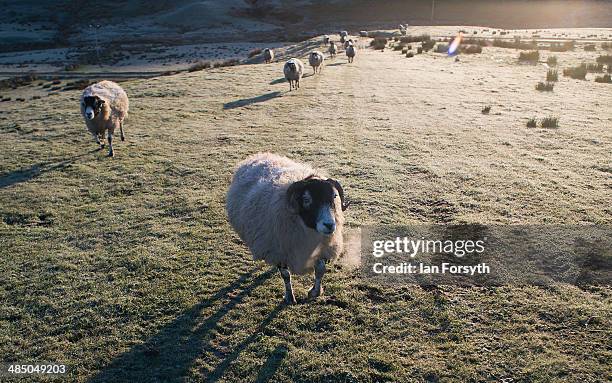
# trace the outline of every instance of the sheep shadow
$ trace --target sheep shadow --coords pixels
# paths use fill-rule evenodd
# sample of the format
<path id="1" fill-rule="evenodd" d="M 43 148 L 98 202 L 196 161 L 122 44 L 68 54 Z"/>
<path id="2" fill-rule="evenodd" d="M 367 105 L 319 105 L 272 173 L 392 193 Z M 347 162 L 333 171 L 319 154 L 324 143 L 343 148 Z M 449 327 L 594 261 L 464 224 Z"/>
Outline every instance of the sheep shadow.
<path id="1" fill-rule="evenodd" d="M 271 269 L 252 279 L 257 270 L 242 275 L 235 281 L 221 289 L 211 297 L 181 313 L 174 321 L 164 327 L 143 343 L 135 346 L 112 361 L 97 374 L 89 379 L 88 382 L 128 382 L 139 381 L 154 382 L 158 381 L 169 382 L 182 382 L 189 373 L 195 361 L 204 351 L 214 347 L 207 339 L 218 329 L 218 323 L 239 304 L 256 288 L 261 285 L 276 273 L 276 269 Z M 224 357 L 214 370 L 206 375 L 205 381 L 214 382 L 220 379 L 231 365 L 246 348 L 256 340 L 258 335 L 282 311 L 283 305 L 279 303 L 261 322 L 231 353 Z M 259 374 L 262 382 L 267 381 L 274 373 L 284 357 L 283 350 L 275 350 L 268 358 Z M 204 309 L 218 305 L 220 307 L 203 319 Z"/>
<path id="2" fill-rule="evenodd" d="M 224 104 L 223 109 L 232 109 L 242 107 L 253 104 L 267 101 L 281 96 L 281 92 L 277 91 L 272 92 L 268 93 L 262 95 L 250 98 L 237 100 L 230 102 Z"/>
<path id="3" fill-rule="evenodd" d="M 282 83 L 287 82 L 287 79 L 284 77 L 280 78 L 274 80 L 269 83 L 270 85 L 274 85 Z"/>
<path id="4" fill-rule="evenodd" d="M 34 164 L 27 168 L 17 170 L 4 174 L 0 174 L 0 189 L 24 182 L 27 182 L 49 172 L 57 170 L 61 170 L 69 166 L 74 163 L 79 159 L 100 150 L 99 148 L 56 162 Z"/>
<path id="5" fill-rule="evenodd" d="M 348 63 L 346 62 L 337 62 L 335 63 L 325 65 L 328 66 L 334 66 L 345 65 Z"/>

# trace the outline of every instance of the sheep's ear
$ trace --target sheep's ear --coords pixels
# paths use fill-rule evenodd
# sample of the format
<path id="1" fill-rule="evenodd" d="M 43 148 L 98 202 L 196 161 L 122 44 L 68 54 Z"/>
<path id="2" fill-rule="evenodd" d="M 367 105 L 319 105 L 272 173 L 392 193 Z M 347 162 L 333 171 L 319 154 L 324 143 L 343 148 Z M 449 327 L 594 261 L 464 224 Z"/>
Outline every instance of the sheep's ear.
<path id="1" fill-rule="evenodd" d="M 298 181 L 291 184 L 287 190 L 286 198 L 287 196 L 287 202 L 290 208 L 296 212 L 300 210 L 300 200 L 304 190 L 306 183 L 305 179 L 301 181 Z"/>
<path id="2" fill-rule="evenodd" d="M 340 183 L 336 180 L 329 178 L 326 180 L 331 183 L 338 191 L 341 201 L 341 207 L 342 211 L 345 211 L 349 206 L 351 201 L 347 202 L 346 202 L 343 189 Z"/>

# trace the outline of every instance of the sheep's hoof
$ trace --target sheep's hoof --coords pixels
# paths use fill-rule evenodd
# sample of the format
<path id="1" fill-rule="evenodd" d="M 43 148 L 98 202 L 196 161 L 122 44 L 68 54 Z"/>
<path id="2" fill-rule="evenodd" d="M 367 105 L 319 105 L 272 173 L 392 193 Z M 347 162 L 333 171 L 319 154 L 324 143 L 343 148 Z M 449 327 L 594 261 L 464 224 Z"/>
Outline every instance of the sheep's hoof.
<path id="1" fill-rule="evenodd" d="M 112 151 L 108 153 L 108 157 L 114 157 L 114 152 Z"/>
<path id="2" fill-rule="evenodd" d="M 103 143 L 101 143 L 99 144 L 100 148 L 101 149 L 105 148 L 105 144 Z"/>
<path id="3" fill-rule="evenodd" d="M 313 300 L 323 295 L 323 293 L 324 291 L 322 286 L 319 290 L 315 290 L 315 288 L 313 287 L 309 290 L 308 294 L 308 298 L 309 300 Z"/>
<path id="4" fill-rule="evenodd" d="M 125 141 L 125 136 L 122 135 L 120 138 L 121 138 L 121 141 Z"/>

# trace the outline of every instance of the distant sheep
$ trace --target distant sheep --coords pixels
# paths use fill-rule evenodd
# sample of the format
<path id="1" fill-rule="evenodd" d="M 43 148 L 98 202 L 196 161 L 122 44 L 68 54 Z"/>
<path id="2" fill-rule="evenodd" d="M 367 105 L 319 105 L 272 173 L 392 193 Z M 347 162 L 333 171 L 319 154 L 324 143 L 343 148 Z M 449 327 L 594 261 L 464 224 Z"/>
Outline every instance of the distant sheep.
<path id="1" fill-rule="evenodd" d="M 348 37 L 348 32 L 346 31 L 341 31 L 340 34 L 341 37 Z"/>
<path id="2" fill-rule="evenodd" d="M 343 212 L 348 208 L 342 187 L 338 181 L 326 177 L 308 165 L 295 162 L 285 157 L 269 153 L 259 153 L 241 162 L 235 171 L 226 198 L 226 210 L 230 224 L 249 248 L 254 260 L 262 260 L 278 268 L 285 284 L 285 303 L 296 304 L 291 282 L 291 273 L 304 274 L 314 269 L 315 275 L 314 285 L 307 294 L 311 300 L 323 294 L 321 283 L 325 270 L 325 263 L 341 254 L 343 247 L 342 231 L 344 220 Z"/>
<path id="3" fill-rule="evenodd" d="M 263 55 L 265 63 L 270 63 L 272 62 L 274 58 L 274 54 L 273 50 L 269 48 L 265 48 L 263 52 Z"/>
<path id="4" fill-rule="evenodd" d="M 340 41 L 343 45 L 347 40 L 347 36 L 341 36 L 340 39 Z"/>
<path id="5" fill-rule="evenodd" d="M 120 128 L 120 137 L 123 142 L 125 139 L 123 128 L 123 123 L 128 114 L 129 106 L 128 96 L 125 92 L 117 83 L 105 80 L 88 86 L 83 92 L 81 98 L 81 114 L 83 115 L 88 130 L 93 136 L 100 147 L 104 148 L 104 134 L 107 132 L 109 151 L 108 155 L 112 157 L 114 153 L 112 139 L 116 128 Z"/>
<path id="6" fill-rule="evenodd" d="M 304 65 L 299 59 L 295 58 L 290 58 L 285 64 L 283 69 L 285 77 L 290 85 L 290 91 L 293 89 L 298 89 L 300 85 L 300 80 L 304 73 Z"/>
<path id="7" fill-rule="evenodd" d="M 349 45 L 346 49 L 345 53 L 348 58 L 348 62 L 351 63 L 355 60 L 354 59 L 356 52 L 355 48 L 353 45 Z"/>
<path id="8" fill-rule="evenodd" d="M 330 41 L 330 37 L 328 35 L 324 35 L 323 40 L 324 44 L 327 45 L 328 45 Z"/>
<path id="9" fill-rule="evenodd" d="M 359 33 L 360 37 L 368 37 L 369 35 L 368 31 L 360 31 Z"/>
<path id="10" fill-rule="evenodd" d="M 335 57 L 335 56 L 337 53 L 337 48 L 334 42 L 330 42 L 329 49 L 328 51 L 331 57 Z"/>
<path id="11" fill-rule="evenodd" d="M 322 65 L 324 61 L 324 54 L 319 51 L 314 51 L 310 53 L 309 58 L 309 63 L 310 65 L 313 69 L 314 74 L 316 74 L 318 69 L 319 73 L 320 73 L 322 68 Z"/>

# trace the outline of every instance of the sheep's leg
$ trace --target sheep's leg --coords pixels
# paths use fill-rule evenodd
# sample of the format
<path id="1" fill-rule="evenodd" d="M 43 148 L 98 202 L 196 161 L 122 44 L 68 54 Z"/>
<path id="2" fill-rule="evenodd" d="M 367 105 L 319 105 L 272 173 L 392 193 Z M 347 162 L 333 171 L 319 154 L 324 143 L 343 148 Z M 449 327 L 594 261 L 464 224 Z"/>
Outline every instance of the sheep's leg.
<path id="1" fill-rule="evenodd" d="M 324 260 L 320 259 L 315 263 L 314 271 L 315 269 L 315 281 L 313 287 L 309 290 L 308 295 L 308 299 L 315 299 L 323 294 L 323 289 L 321 284 L 323 276 L 326 270 L 325 268 L 325 264 Z"/>
<path id="2" fill-rule="evenodd" d="M 289 80 L 290 90 L 291 92 L 293 88 L 292 80 Z"/>
<path id="3" fill-rule="evenodd" d="M 120 125 L 120 135 L 121 141 L 125 141 L 125 137 L 123 129 L 123 123 L 121 120 Z"/>
<path id="4" fill-rule="evenodd" d="M 113 135 L 111 131 L 109 130 L 107 137 L 109 146 L 109 151 L 108 155 L 109 157 L 113 157 L 114 156 L 114 152 L 112 143 Z"/>
<path id="5" fill-rule="evenodd" d="M 291 280 L 291 274 L 287 267 L 283 267 L 279 266 L 278 268 L 283 279 L 285 286 L 285 295 L 284 299 L 285 303 L 290 304 L 297 304 L 292 287 Z"/>
<path id="6" fill-rule="evenodd" d="M 100 145 L 98 146 L 103 147 L 103 145 L 100 141 L 100 139 L 98 135 L 99 134 L 93 133 L 92 134 L 92 135 L 97 145 Z"/>

